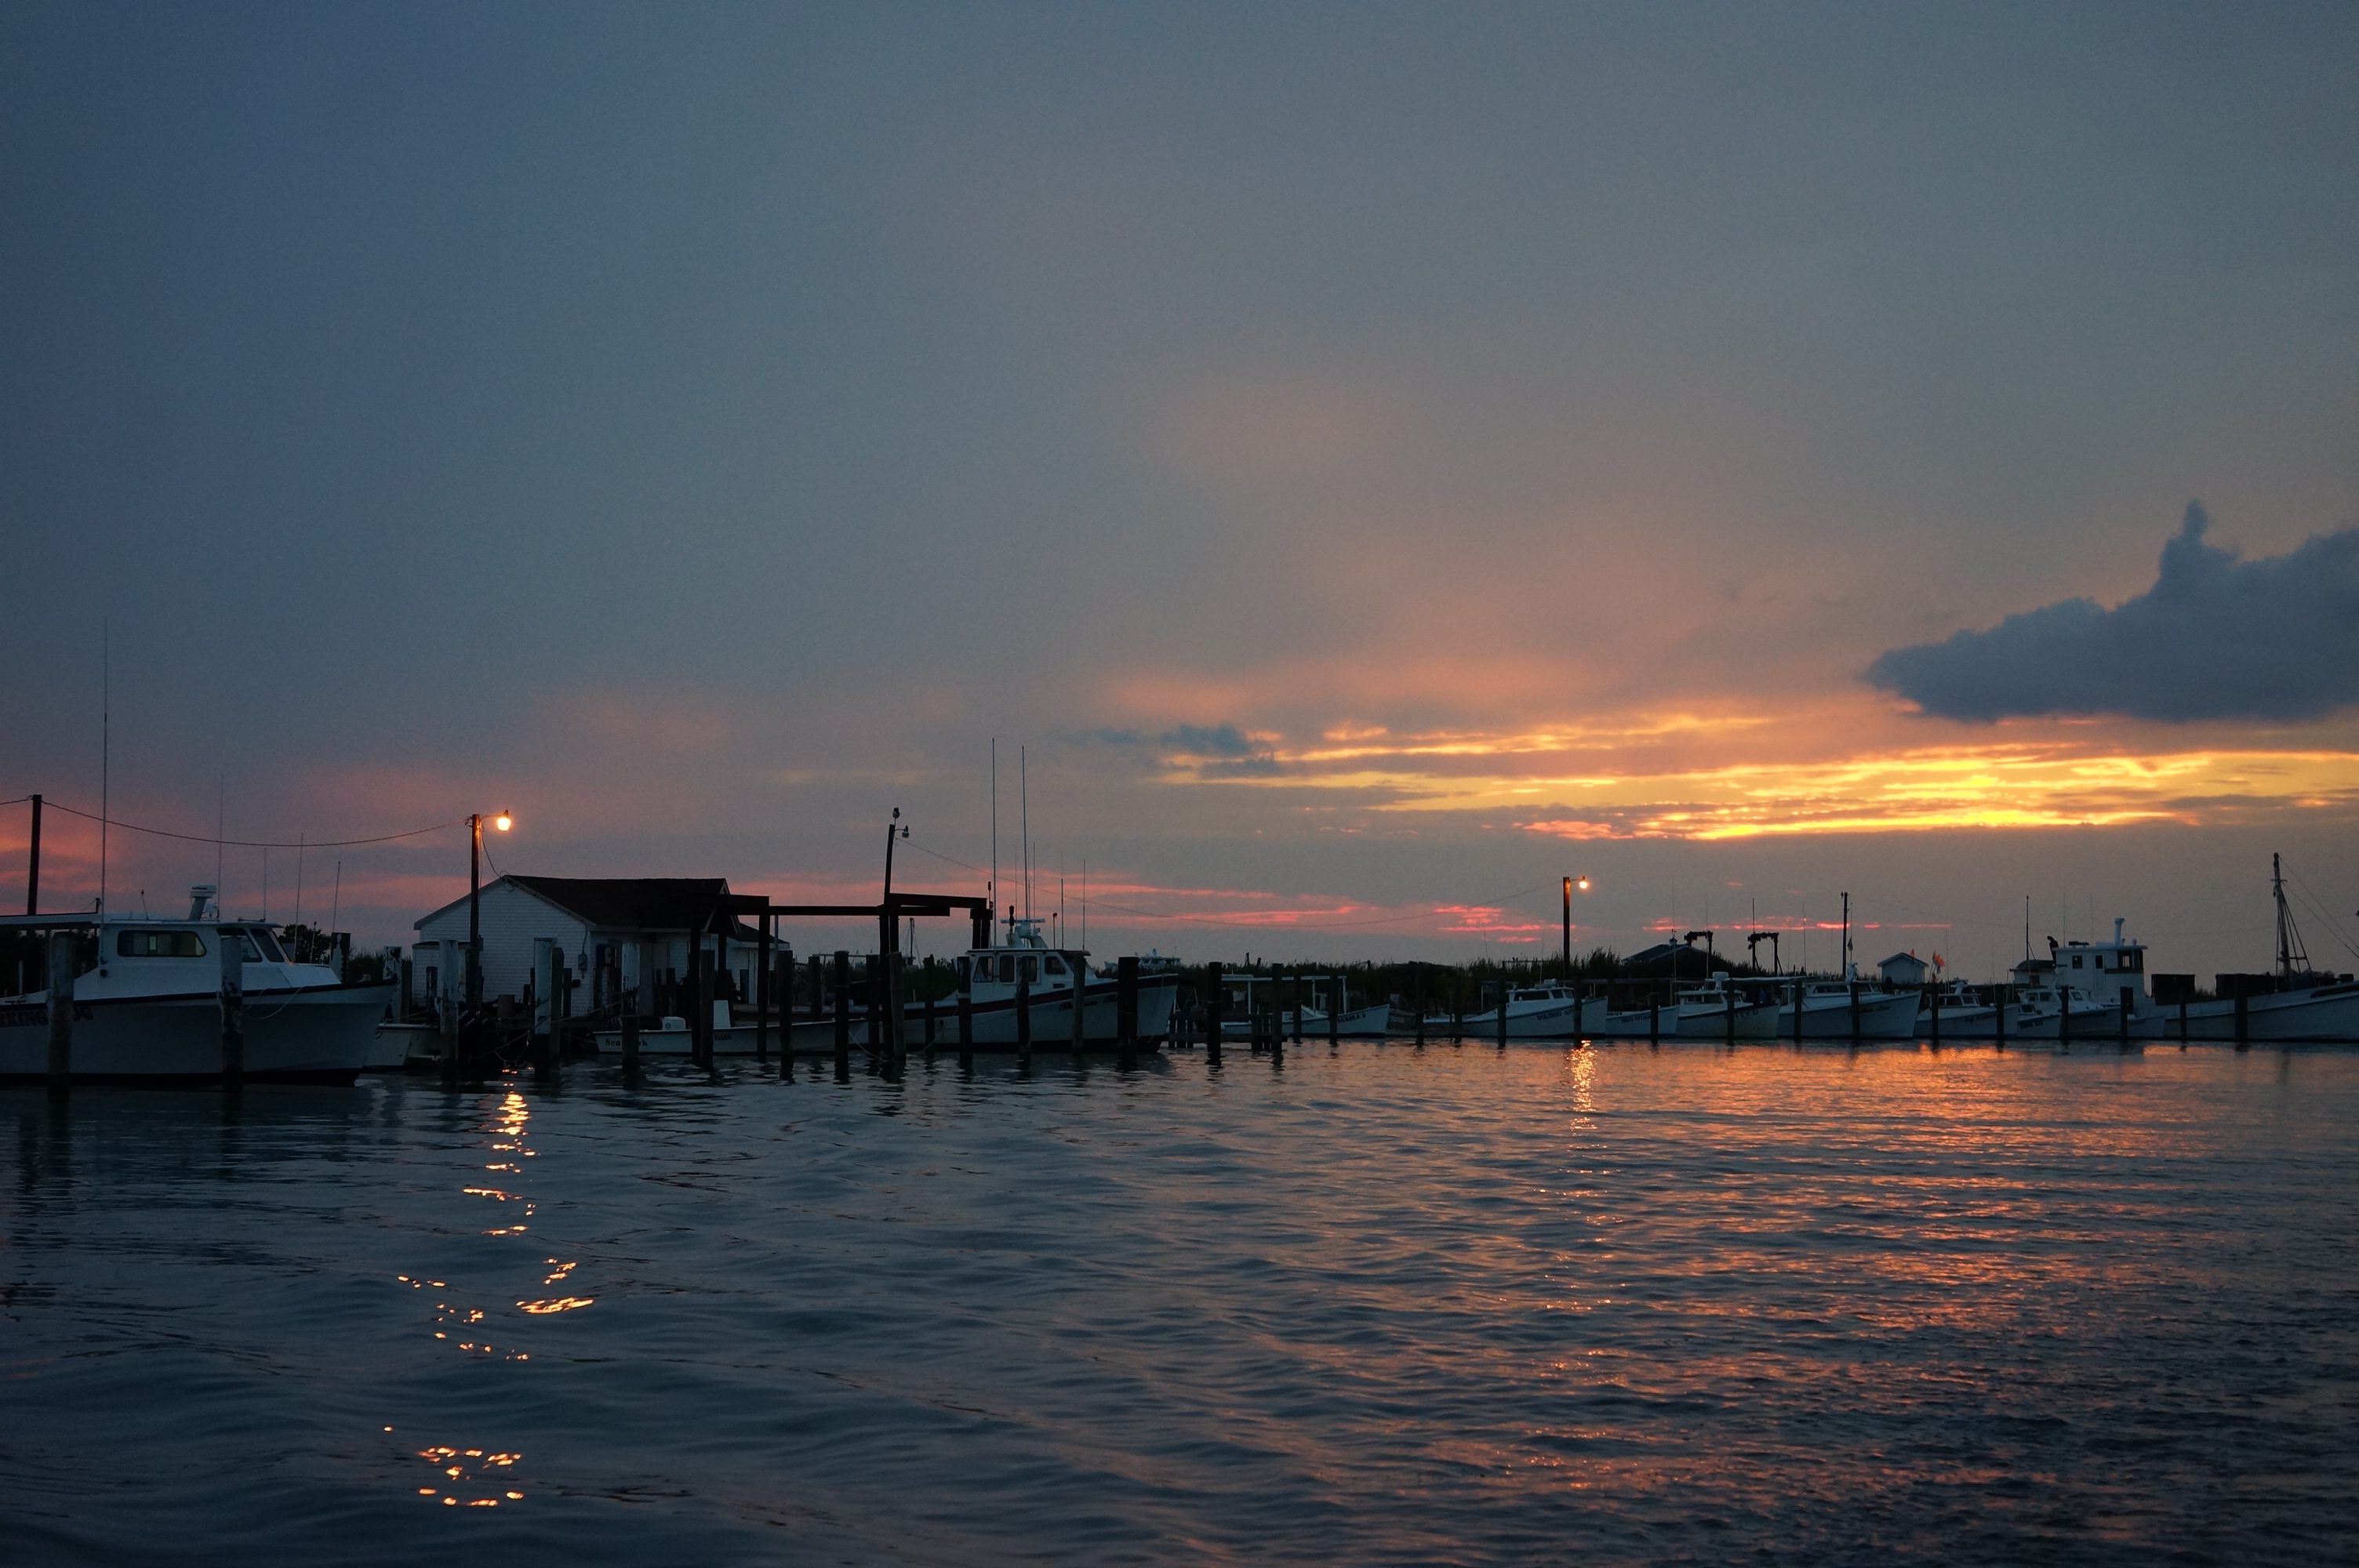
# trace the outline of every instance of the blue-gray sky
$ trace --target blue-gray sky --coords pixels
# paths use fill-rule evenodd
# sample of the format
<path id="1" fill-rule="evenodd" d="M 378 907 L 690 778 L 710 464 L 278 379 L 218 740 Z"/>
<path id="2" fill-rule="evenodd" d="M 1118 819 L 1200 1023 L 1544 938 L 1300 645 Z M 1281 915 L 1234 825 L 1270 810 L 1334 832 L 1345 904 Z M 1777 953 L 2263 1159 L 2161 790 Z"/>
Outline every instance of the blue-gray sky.
<path id="1" fill-rule="evenodd" d="M 1596 872 L 1581 939 L 1632 946 L 1656 926 L 1820 917 L 1843 888 L 1923 914 L 1902 946 L 1948 940 L 1976 970 L 2024 896 L 2156 932 L 2160 968 L 2253 968 L 2267 957 L 2260 869 L 2282 847 L 2332 911 L 2359 905 L 2346 598 L 2315 594 L 2320 642 L 2278 627 L 2279 701 L 2177 690 L 2208 658 L 2151 604 L 2113 613 L 2165 651 L 2126 672 L 2104 639 L 2062 644 L 2117 701 L 1994 698 L 2008 616 L 2138 600 L 2192 500 L 2240 570 L 2287 581 L 2359 516 L 2359 20 L 2352 6 L 157 7 L 7 5 L 0 38 L 0 514 L 12 586 L 1 790 L 96 806 L 101 622 L 112 629 L 114 808 L 131 821 L 209 832 L 224 781 L 234 837 L 352 838 L 513 805 L 510 870 L 725 874 L 748 887 L 848 893 L 874 881 L 876 824 L 901 804 L 947 888 L 989 859 L 987 743 L 1002 742 L 1002 861 L 1014 862 L 1016 748 L 1027 748 L 1042 863 L 1097 879 L 1093 942 L 1214 954 L 1457 953 L 1551 935 L 1556 877 Z M 363 940 L 394 940 L 464 869 L 453 838 L 339 853 Z M 209 851 L 118 835 L 117 887 L 174 890 L 212 872 Z M 1290 935 L 1140 919 L 1107 906 L 1298 925 Z M 95 880 L 90 853 L 57 836 L 52 885 Z M 260 855 L 224 864 L 234 902 L 259 901 Z"/>

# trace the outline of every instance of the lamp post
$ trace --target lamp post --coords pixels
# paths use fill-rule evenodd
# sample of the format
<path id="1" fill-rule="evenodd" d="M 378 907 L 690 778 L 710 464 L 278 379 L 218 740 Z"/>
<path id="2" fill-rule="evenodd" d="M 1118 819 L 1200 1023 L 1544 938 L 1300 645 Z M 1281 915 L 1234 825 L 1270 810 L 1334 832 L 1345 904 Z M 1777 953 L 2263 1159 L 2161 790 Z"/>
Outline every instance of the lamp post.
<path id="1" fill-rule="evenodd" d="M 480 813 L 470 815 L 471 843 L 470 851 L 469 938 L 465 976 L 465 1002 L 470 1009 L 482 1005 L 482 976 L 480 963 L 480 867 L 484 817 Z M 514 825 L 511 815 L 504 810 L 492 816 L 494 829 L 504 833 Z"/>
<path id="2" fill-rule="evenodd" d="M 1584 875 L 1580 877 L 1568 876 L 1563 879 L 1563 903 L 1562 951 L 1568 984 L 1572 979 L 1572 962 L 1571 938 L 1571 904 L 1572 893 L 1577 886 L 1581 892 L 1590 891 L 1591 880 Z"/>

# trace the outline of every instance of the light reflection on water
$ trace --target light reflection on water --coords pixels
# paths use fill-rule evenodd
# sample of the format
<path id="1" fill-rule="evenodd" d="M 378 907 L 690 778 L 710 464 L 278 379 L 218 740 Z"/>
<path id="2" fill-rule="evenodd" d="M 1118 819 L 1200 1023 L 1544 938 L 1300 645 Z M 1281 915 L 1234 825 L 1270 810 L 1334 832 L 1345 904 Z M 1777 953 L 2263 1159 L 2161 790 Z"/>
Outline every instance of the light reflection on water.
<path id="1" fill-rule="evenodd" d="M 732 1081 L 573 1069 L 560 1088 L 448 1095 L 430 1083 L 199 1094 L 6 1094 L 18 1159 L 0 1209 L 0 1515 L 16 1561 L 377 1561 L 418 1550 L 516 1549 L 581 1560 L 1892 1561 L 2347 1560 L 2359 1533 L 2359 1055 L 1612 1046 L 1591 1050 L 1321 1045 L 1212 1070 L 1188 1054 L 1136 1070 L 913 1065 L 907 1084 Z"/>

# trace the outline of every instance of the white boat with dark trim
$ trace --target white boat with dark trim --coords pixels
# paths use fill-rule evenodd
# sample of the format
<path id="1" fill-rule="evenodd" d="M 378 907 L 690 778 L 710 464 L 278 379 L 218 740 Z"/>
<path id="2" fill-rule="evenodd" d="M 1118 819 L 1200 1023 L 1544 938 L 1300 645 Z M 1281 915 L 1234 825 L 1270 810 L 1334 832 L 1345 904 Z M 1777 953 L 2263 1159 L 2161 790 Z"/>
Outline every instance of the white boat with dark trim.
<path id="1" fill-rule="evenodd" d="M 1011 915 L 1003 943 L 971 949 L 953 963 L 960 992 L 934 1005 L 938 1045 L 956 1045 L 961 993 L 964 996 L 975 1048 L 1004 1052 L 1018 1045 L 1018 992 L 1023 994 L 1031 1047 L 1046 1050 L 1070 1045 L 1074 1034 L 1074 1009 L 1079 1003 L 1084 1049 L 1109 1050 L 1119 1045 L 1119 971 L 1113 964 L 1093 970 L 1085 949 L 1050 949 L 1040 935 L 1040 919 Z M 1140 963 L 1136 981 L 1136 1043 L 1144 1048 L 1161 1043 L 1170 1033 L 1180 976 L 1176 966 Z M 908 1003 L 904 1010 L 904 1043 L 923 1044 L 924 1005 Z M 798 1022 L 797 1048 L 810 1049 L 804 1029 L 824 1026 Z"/>
<path id="2" fill-rule="evenodd" d="M 1681 1038 L 1720 1039 L 1765 1040 L 1775 1038 L 1781 1008 L 1775 1000 L 1756 1000 L 1733 985 L 1728 971 L 1715 971 L 1708 982 L 1676 992 L 1676 1027 L 1665 1029 Z"/>
<path id="3" fill-rule="evenodd" d="M 2008 1036 L 2024 1039 L 2095 1038 L 2119 1034 L 2120 1003 L 2093 996 L 2076 985 L 2035 986 L 2021 991 L 2007 1015 Z"/>
<path id="4" fill-rule="evenodd" d="M 377 1026 L 396 987 L 390 982 L 345 983 L 326 965 L 294 962 L 263 922 L 223 921 L 204 907 L 212 889 L 196 890 L 191 916 L 182 921 L 108 915 L 7 917 L 0 928 L 78 931 L 79 972 L 72 976 L 70 1075 L 71 1083 L 207 1084 L 222 1081 L 223 948 L 236 959 L 243 995 L 243 1078 L 251 1083 L 352 1084 L 369 1058 Z M 0 1082 L 40 1082 L 46 1079 L 49 1033 L 48 989 L 0 1000 Z"/>
<path id="5" fill-rule="evenodd" d="M 1789 1039 L 1849 1040 L 1904 1040 L 1915 1038 L 1920 995 L 1916 990 L 1885 991 L 1872 989 L 1854 979 L 1846 981 L 1789 982 L 1780 996 L 1773 1037 Z"/>

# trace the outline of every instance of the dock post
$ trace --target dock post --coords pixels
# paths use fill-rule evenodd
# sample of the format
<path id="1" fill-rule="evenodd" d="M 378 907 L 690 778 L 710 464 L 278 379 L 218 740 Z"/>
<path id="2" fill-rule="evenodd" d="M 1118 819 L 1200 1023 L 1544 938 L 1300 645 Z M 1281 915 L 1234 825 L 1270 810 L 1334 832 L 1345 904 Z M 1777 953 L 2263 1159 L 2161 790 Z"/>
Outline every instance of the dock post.
<path id="1" fill-rule="evenodd" d="M 756 1061 L 766 1065 L 767 1057 L 773 966 L 773 918 L 766 912 L 761 919 L 757 961 L 756 966 L 754 1003 L 756 1013 Z"/>
<path id="2" fill-rule="evenodd" d="M 1859 982 L 1854 979 L 1847 981 L 1850 1037 L 1851 1044 L 1856 1048 L 1862 1041 L 1862 1025 Z"/>
<path id="3" fill-rule="evenodd" d="M 1940 986 L 1936 985 L 1929 991 L 1928 999 L 1930 1010 L 1929 1033 L 1930 1043 L 1937 1050 L 1940 1044 L 1940 1021 L 1941 994 Z"/>
<path id="4" fill-rule="evenodd" d="M 924 958 L 921 986 L 923 993 L 922 1012 L 923 1045 L 929 1060 L 932 1057 L 938 1038 L 937 1007 L 933 986 L 934 980 L 935 960 L 931 954 Z"/>
<path id="5" fill-rule="evenodd" d="M 548 1033 L 554 1020 L 554 996 L 549 981 L 554 940 L 545 937 L 533 939 L 533 960 L 525 1000 L 528 1002 L 526 1065 L 538 1071 L 546 1058 Z"/>
<path id="6" fill-rule="evenodd" d="M 1028 981 L 1018 979 L 1015 1000 L 1016 1044 L 1019 1065 L 1029 1069 L 1032 1038 L 1031 1021 L 1031 1000 Z"/>
<path id="7" fill-rule="evenodd" d="M 690 1046 L 692 1065 L 710 1068 L 712 1065 L 712 999 L 714 988 L 714 969 L 712 955 L 703 947 L 700 935 L 692 963 L 692 992 L 690 1023 Z"/>
<path id="8" fill-rule="evenodd" d="M 775 980 L 773 990 L 779 1021 L 779 1076 L 783 1082 L 794 1082 L 794 1030 L 792 1002 L 797 962 L 791 946 L 781 948 L 775 956 Z"/>
<path id="9" fill-rule="evenodd" d="M 1124 956 L 1117 960 L 1116 1022 L 1117 1047 L 1122 1064 L 1128 1066 L 1136 1050 L 1138 1032 L 1138 966 L 1136 956 Z"/>
<path id="10" fill-rule="evenodd" d="M 1724 995 L 1725 1015 L 1725 1044 L 1733 1049 L 1736 1040 L 1736 1011 L 1735 994 L 1733 984 Z"/>
<path id="11" fill-rule="evenodd" d="M 1658 1044 L 1660 1036 L 1660 1001 L 1650 988 L 1648 1000 L 1648 1013 L 1649 1017 L 1648 1036 L 1650 1045 Z"/>
<path id="12" fill-rule="evenodd" d="M 2249 1049 L 2249 1018 L 2248 997 L 2240 984 L 2234 1004 L 2234 1038 L 2235 1049 L 2240 1052 Z"/>
<path id="13" fill-rule="evenodd" d="M 2002 982 L 1995 989 L 1995 1028 L 1996 1047 L 2003 1054 L 2006 1042 L 2006 1022 L 2012 987 Z"/>
<path id="14" fill-rule="evenodd" d="M 815 1024 L 824 1020 L 824 989 L 822 959 L 817 953 L 809 958 L 808 991 L 810 1001 L 810 1020 Z"/>
<path id="15" fill-rule="evenodd" d="M 223 1089 L 235 1090 L 243 1086 L 244 1051 L 243 940 L 234 934 L 216 931 L 215 936 L 220 951 L 219 1015 L 221 1034 L 221 1071 Z"/>
<path id="16" fill-rule="evenodd" d="M 1331 978 L 1331 983 L 1335 989 L 1327 995 L 1328 1041 L 1332 1053 L 1337 1049 L 1340 1040 L 1340 1020 L 1343 1010 L 1342 1001 L 1342 979 L 1340 974 Z M 1422 1031 L 1421 1018 L 1418 1026 Z"/>
<path id="17" fill-rule="evenodd" d="M 2071 993 L 2060 981 L 2052 984 L 2059 1011 L 2057 1023 L 2060 1052 L 2068 1052 L 2071 1036 Z"/>
<path id="18" fill-rule="evenodd" d="M 1223 1029 L 1224 995 L 1222 965 L 1216 961 L 1206 966 L 1206 998 L 1204 1005 L 1206 1051 L 1207 1063 L 1216 1066 L 1222 1063 L 1222 1043 Z"/>
<path id="19" fill-rule="evenodd" d="M 636 1074 L 641 1065 L 641 1044 L 638 1015 L 634 1011 L 623 1015 L 621 1022 L 621 1033 L 622 1065 L 626 1075 Z"/>
<path id="20" fill-rule="evenodd" d="M 1509 1001 L 1512 995 L 1512 988 L 1503 970 L 1500 985 L 1496 1042 L 1498 1050 L 1504 1052 L 1507 1046 L 1509 1035 Z"/>
<path id="21" fill-rule="evenodd" d="M 1070 1043 L 1071 1053 L 1077 1061 L 1084 1055 L 1086 1044 L 1087 963 L 1077 951 L 1068 958 L 1072 985 L 1071 995 L 1072 1015 Z"/>
<path id="22" fill-rule="evenodd" d="M 1798 974 L 1792 988 L 1794 1025 L 1793 1037 L 1798 1046 L 1803 1038 L 1804 987 Z"/>
<path id="23" fill-rule="evenodd" d="M 973 1028 L 972 979 L 973 968 L 971 963 L 965 975 L 961 976 L 957 1005 L 960 1067 L 971 1069 L 973 1064 Z"/>
<path id="24" fill-rule="evenodd" d="M 2130 1044 L 2130 1022 L 2133 990 L 2129 985 L 2122 985 L 2119 989 L 2119 1015 L 2117 1021 L 2118 1044 L 2120 1048 L 2125 1051 Z"/>
<path id="25" fill-rule="evenodd" d="M 1293 1042 L 1298 1045 L 1301 1044 L 1304 1037 L 1303 1011 L 1305 990 L 1303 976 L 1299 966 L 1292 986 L 1294 1005 L 1293 1030 Z"/>
<path id="26" fill-rule="evenodd" d="M 850 956 L 847 950 L 837 950 L 834 956 L 834 1050 L 836 1072 L 839 1081 L 847 1080 L 849 1072 L 850 1028 L 849 1006 L 850 997 Z"/>
<path id="27" fill-rule="evenodd" d="M 2179 1020 L 2182 1052 L 2187 1044 L 2189 1036 L 2188 1004 L 2187 999 L 2183 995 L 2179 1003 Z"/>
<path id="28" fill-rule="evenodd" d="M 73 1013 L 73 966 L 76 939 L 70 932 L 53 931 L 49 937 L 48 958 L 48 1030 L 47 1086 L 52 1093 L 64 1093 L 70 1085 Z"/>
<path id="29" fill-rule="evenodd" d="M 545 1023 L 545 1029 L 536 1031 L 535 1043 L 538 1053 L 532 1065 L 544 1074 L 555 1071 L 559 1056 L 560 1012 L 565 967 L 561 942 L 550 939 L 536 956 L 539 961 L 535 988 L 542 992 L 540 1011 L 546 1016 L 535 1019 L 536 1023 Z"/>

